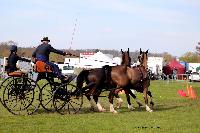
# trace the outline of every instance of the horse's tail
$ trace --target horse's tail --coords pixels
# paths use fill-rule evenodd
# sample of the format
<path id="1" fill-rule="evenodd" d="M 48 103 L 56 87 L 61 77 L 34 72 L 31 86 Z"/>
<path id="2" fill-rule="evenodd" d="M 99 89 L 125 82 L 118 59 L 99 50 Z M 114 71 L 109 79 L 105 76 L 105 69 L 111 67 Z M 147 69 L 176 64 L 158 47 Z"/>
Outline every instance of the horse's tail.
<path id="1" fill-rule="evenodd" d="M 86 81 L 87 78 L 89 74 L 89 70 L 82 70 L 77 77 L 77 79 L 76 86 L 80 89 L 82 89 L 84 81 Z"/>

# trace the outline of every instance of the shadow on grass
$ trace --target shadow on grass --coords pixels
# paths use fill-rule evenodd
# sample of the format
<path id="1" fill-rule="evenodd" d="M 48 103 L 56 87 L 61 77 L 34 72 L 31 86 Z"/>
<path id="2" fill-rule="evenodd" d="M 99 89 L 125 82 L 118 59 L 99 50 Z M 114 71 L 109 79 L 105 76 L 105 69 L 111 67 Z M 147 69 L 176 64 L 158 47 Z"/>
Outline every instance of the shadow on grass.
<path id="1" fill-rule="evenodd" d="M 183 106 L 178 105 L 180 106 L 175 105 L 177 106 L 161 105 L 157 105 L 153 107 L 153 111 L 156 112 L 171 110 L 183 107 Z M 99 112 L 95 107 L 95 110 L 90 110 L 90 108 L 88 107 L 84 107 L 76 114 L 89 114 L 104 113 L 111 113 L 109 112 L 111 111 L 107 110 L 104 112 Z M 137 107 L 134 107 L 136 108 L 132 111 L 130 111 L 127 107 L 123 107 L 119 109 L 116 109 L 118 112 L 119 113 L 137 112 L 146 112 L 146 110 L 144 106 L 140 107 L 141 108 Z M 39 108 L 41 109 L 37 109 L 39 110 L 33 114 L 51 114 L 55 113 L 60 114 L 53 109 L 51 110 L 53 111 L 48 111 L 42 108 Z M 66 115 L 70 113 L 66 112 L 65 111 L 64 116 L 66 113 Z"/>
<path id="2" fill-rule="evenodd" d="M 89 110 L 91 109 L 87 107 L 82 107 L 84 108 L 81 108 L 79 112 L 75 113 L 78 114 L 89 114 L 102 113 L 97 110 L 98 109 L 93 110 Z M 42 108 L 39 108 L 34 114 L 34 115 L 41 114 L 52 114 L 56 113 L 59 114 L 55 109 L 49 110 L 49 111 Z M 69 114 L 66 109 L 66 113 L 65 111 L 64 115 L 67 114 L 65 115 Z M 104 111 L 107 112 L 109 111 Z"/>
<path id="3" fill-rule="evenodd" d="M 157 105 L 153 107 L 153 112 L 165 111 L 170 110 L 171 110 L 183 107 L 184 106 L 179 106 L 175 105 L 177 106 L 162 105 Z M 146 108 L 143 106 L 141 107 L 134 107 L 136 108 L 132 111 L 130 111 L 127 107 L 123 107 L 119 109 L 116 110 L 120 113 L 135 112 L 146 112 Z"/>
<path id="4" fill-rule="evenodd" d="M 154 112 L 159 112 L 164 111 L 177 109 L 183 107 L 184 107 L 185 104 L 179 105 L 168 105 L 162 104 L 158 104 L 154 106 L 153 109 Z M 95 114 L 99 113 L 97 114 L 106 113 L 110 113 L 110 111 L 108 107 L 105 112 L 99 112 L 96 107 L 94 110 L 90 110 L 90 107 L 82 107 L 79 112 L 76 113 L 79 114 Z M 119 109 L 115 109 L 119 112 L 117 113 L 121 113 L 124 114 L 122 113 L 135 112 L 146 112 L 146 110 L 144 106 L 140 107 L 140 109 L 137 105 L 133 111 L 130 111 L 127 107 L 123 107 Z M 52 108 L 51 112 L 44 109 L 40 106 L 40 107 L 37 111 L 32 114 L 33 115 L 38 115 L 38 114 L 42 115 L 49 114 L 59 114 L 59 113 L 55 111 L 56 110 Z M 65 115 L 69 114 L 66 110 L 64 114 L 64 115 L 67 114 Z"/>
<path id="5" fill-rule="evenodd" d="M 67 111 L 63 114 L 66 115 L 74 115 L 78 114 L 76 115 L 92 114 L 96 114 L 99 113 L 97 114 L 106 113 L 111 113 L 108 108 L 105 112 L 99 112 L 96 107 L 94 110 L 90 110 L 90 107 L 82 107 L 79 112 L 78 112 L 75 114 L 69 114 Z M 164 111 L 171 110 L 183 107 L 184 106 L 178 105 L 174 105 L 168 106 L 170 105 L 163 105 L 162 104 L 154 106 L 153 111 L 155 112 L 159 112 Z M 120 115 L 121 114 L 134 112 L 146 112 L 146 110 L 144 106 L 140 107 L 141 108 L 137 107 L 134 107 L 136 108 L 132 111 L 130 111 L 127 107 L 123 107 L 119 109 L 116 109 Z M 54 114 L 60 114 L 52 108 L 51 112 L 44 109 L 41 106 L 37 111 L 32 114 L 32 115 L 36 115 L 40 114 L 38 115 Z M 18 115 L 14 115 L 12 116 L 16 116 Z M 11 114 L 10 114 L 11 116 L 13 115 Z"/>
<path id="6" fill-rule="evenodd" d="M 171 110 L 183 107 L 182 105 L 170 105 L 172 106 L 166 105 L 158 105 L 154 107 L 154 111 L 162 111 Z"/>

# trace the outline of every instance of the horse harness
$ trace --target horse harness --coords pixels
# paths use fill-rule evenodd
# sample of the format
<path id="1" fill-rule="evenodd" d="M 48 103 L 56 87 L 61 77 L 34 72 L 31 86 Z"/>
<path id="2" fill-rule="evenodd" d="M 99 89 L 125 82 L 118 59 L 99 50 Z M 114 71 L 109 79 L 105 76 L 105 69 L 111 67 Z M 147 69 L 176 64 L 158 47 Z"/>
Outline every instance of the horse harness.
<path id="1" fill-rule="evenodd" d="M 140 76 L 141 80 L 137 83 L 141 83 L 140 84 L 143 89 L 143 84 L 142 83 L 147 80 L 149 79 L 149 72 L 146 77 L 144 77 L 144 73 L 142 71 L 140 67 L 144 67 L 140 65 L 141 66 L 138 66 L 136 67 L 139 72 L 140 72 Z M 148 71 L 148 68 L 146 68 L 144 69 Z"/>
<path id="2" fill-rule="evenodd" d="M 101 69 L 100 67 L 100 71 L 101 71 L 103 75 L 102 74 L 102 78 L 101 82 L 100 80 L 101 84 L 105 85 L 103 87 L 106 89 L 104 90 L 100 90 L 103 91 L 107 91 L 108 89 L 109 88 L 110 88 L 111 74 L 111 70 L 112 70 L 111 66 L 107 65 L 103 66 Z M 87 86 L 88 89 L 88 86 L 92 86 L 97 84 L 93 82 L 91 83 Z M 92 70 L 88 70 L 88 73 L 92 72 L 94 69 L 90 69 Z M 86 80 L 88 80 L 87 77 Z M 98 93 L 97 91 L 96 93 Z M 102 97 L 104 97 L 103 95 Z"/>

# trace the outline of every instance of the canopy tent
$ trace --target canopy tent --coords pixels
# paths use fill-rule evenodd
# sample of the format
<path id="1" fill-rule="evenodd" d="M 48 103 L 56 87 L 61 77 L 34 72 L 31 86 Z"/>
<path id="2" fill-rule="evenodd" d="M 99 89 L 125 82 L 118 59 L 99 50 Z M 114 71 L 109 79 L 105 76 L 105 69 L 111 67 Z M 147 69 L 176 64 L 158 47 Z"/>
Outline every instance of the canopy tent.
<path id="1" fill-rule="evenodd" d="M 185 67 L 179 63 L 175 58 L 174 60 L 173 60 L 167 64 L 167 65 L 163 67 L 163 72 L 166 76 L 167 75 L 173 74 L 173 70 L 176 69 L 177 74 L 184 74 L 185 72 Z"/>

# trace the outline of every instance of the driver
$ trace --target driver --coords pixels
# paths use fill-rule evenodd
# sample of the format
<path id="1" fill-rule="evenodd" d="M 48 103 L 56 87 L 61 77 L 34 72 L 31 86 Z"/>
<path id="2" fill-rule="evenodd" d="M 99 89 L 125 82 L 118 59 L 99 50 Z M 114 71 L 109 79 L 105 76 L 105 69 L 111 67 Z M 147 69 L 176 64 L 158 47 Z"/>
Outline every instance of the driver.
<path id="1" fill-rule="evenodd" d="M 66 81 L 64 82 L 68 81 L 68 77 L 66 77 L 60 73 L 62 72 L 60 71 L 58 66 L 55 64 L 49 61 L 49 55 L 51 52 L 59 54 L 64 56 L 66 55 L 70 55 L 71 57 L 71 53 L 69 52 L 65 52 L 55 49 L 49 44 L 50 40 L 49 41 L 48 37 L 44 37 L 41 41 L 43 43 L 39 45 L 33 53 L 32 56 L 35 60 L 35 62 L 37 61 L 41 61 L 46 63 L 48 65 L 52 67 L 53 69 L 54 74 L 62 81 Z"/>

